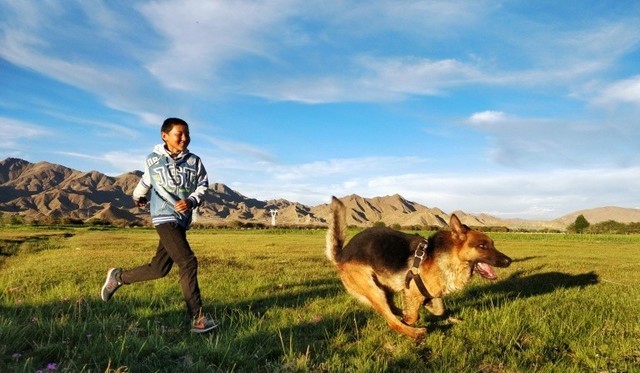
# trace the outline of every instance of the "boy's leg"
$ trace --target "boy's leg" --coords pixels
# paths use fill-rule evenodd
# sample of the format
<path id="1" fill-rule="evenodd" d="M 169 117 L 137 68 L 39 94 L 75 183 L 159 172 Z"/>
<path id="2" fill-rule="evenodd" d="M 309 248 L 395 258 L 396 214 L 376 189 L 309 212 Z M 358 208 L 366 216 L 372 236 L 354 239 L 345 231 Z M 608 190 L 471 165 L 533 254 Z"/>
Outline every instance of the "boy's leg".
<path id="1" fill-rule="evenodd" d="M 186 238 L 186 230 L 178 224 L 170 223 L 156 226 L 156 229 L 160 237 L 161 242 L 167 253 L 179 268 L 181 289 L 186 302 L 188 311 L 191 317 L 198 316 L 201 312 L 202 304 L 199 286 L 197 276 L 197 260 Z"/>
<path id="2" fill-rule="evenodd" d="M 156 254 L 149 264 L 144 265 L 125 271 L 121 268 L 112 268 L 108 271 L 106 280 L 101 289 L 101 297 L 103 301 L 109 301 L 115 292 L 120 287 L 124 284 L 129 284 L 137 282 L 150 280 L 166 276 L 172 267 L 173 262 L 160 241 L 157 249 Z"/>
<path id="3" fill-rule="evenodd" d="M 155 256 L 152 258 L 151 262 L 123 272 L 121 276 L 122 282 L 125 284 L 131 284 L 137 282 L 152 280 L 166 276 L 172 268 L 173 262 L 170 256 L 164 247 L 161 239 L 158 245 Z"/>

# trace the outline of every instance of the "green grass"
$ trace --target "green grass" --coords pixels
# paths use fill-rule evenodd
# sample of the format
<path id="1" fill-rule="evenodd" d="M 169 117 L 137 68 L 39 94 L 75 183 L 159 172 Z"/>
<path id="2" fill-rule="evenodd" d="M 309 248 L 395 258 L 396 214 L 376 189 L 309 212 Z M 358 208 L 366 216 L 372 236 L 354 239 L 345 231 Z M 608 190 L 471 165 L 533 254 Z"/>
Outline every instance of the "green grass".
<path id="1" fill-rule="evenodd" d="M 92 230 L 85 228 L 54 229 L 25 227 L 0 229 L 0 372 L 33 372 L 55 362 L 58 371 L 81 372 L 341 371 L 360 372 L 405 371 L 464 372 L 640 372 L 640 236 L 515 234 L 491 233 L 499 249 L 515 259 L 510 268 L 497 270 L 501 278 L 493 283 L 476 278 L 467 289 L 446 299 L 447 308 L 464 322 L 455 325 L 423 313 L 419 323 L 428 329 L 427 337 L 419 344 L 391 330 L 372 310 L 355 302 L 344 290 L 332 265 L 324 258 L 324 231 L 259 231 L 191 230 L 188 237 L 199 259 L 200 286 L 207 311 L 223 322 L 217 332 L 206 335 L 190 334 L 175 268 L 165 279 L 122 287 L 108 304 L 101 301 L 98 294 L 108 268 L 114 266 L 132 267 L 149 261 L 158 242 L 155 231 L 148 229 Z"/>

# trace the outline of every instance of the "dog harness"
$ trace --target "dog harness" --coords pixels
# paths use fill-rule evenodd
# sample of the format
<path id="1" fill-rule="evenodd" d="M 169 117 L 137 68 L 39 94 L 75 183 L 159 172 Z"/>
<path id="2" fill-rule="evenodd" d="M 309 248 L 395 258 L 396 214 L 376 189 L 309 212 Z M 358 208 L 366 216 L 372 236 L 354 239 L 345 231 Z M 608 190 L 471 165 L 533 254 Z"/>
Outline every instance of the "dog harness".
<path id="1" fill-rule="evenodd" d="M 414 280 L 421 294 L 426 298 L 425 301 L 432 299 L 433 297 L 428 291 L 424 283 L 421 278 L 420 273 L 420 265 L 424 259 L 427 253 L 428 244 L 428 240 L 423 240 L 418 246 L 414 254 L 414 258 L 412 266 L 407 273 L 405 280 L 405 284 L 407 289 L 411 286 L 410 285 L 411 280 Z"/>

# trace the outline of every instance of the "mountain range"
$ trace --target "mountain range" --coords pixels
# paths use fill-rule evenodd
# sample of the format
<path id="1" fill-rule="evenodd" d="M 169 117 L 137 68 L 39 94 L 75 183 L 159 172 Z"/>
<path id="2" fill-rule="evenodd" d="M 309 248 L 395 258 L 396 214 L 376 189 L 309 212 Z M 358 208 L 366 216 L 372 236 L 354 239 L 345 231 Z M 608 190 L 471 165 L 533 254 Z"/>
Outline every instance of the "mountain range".
<path id="1" fill-rule="evenodd" d="M 134 171 L 113 177 L 95 171 L 83 172 L 48 162 L 31 163 L 22 159 L 8 158 L 0 162 L 0 213 L 17 214 L 27 219 L 43 221 L 65 218 L 79 220 L 100 219 L 106 221 L 125 221 L 138 224 L 150 224 L 148 209 L 134 206 L 131 195 L 143 172 Z M 325 225 L 330 212 L 328 203 L 315 206 L 309 206 L 281 199 L 262 201 L 247 197 L 221 183 L 212 183 L 205 196 L 198 223 L 214 225 L 227 225 L 232 222 L 272 224 L 271 210 L 277 210 L 276 223 L 280 225 L 315 226 Z M 348 224 L 361 227 L 370 226 L 377 222 L 383 222 L 387 225 L 444 227 L 448 224 L 450 215 L 437 208 L 430 208 L 396 195 L 370 198 L 353 195 L 341 197 L 348 210 Z M 539 221 L 516 219 L 502 219 L 485 214 L 469 214 L 462 211 L 453 212 L 467 225 L 479 227 L 495 226 L 512 228 L 543 229 L 564 229 L 581 214 L 592 224 L 611 219 L 622 223 L 640 222 L 640 209 L 613 207 L 602 207 L 574 212 L 553 220 Z M 327 202 L 331 195 L 328 191 Z"/>

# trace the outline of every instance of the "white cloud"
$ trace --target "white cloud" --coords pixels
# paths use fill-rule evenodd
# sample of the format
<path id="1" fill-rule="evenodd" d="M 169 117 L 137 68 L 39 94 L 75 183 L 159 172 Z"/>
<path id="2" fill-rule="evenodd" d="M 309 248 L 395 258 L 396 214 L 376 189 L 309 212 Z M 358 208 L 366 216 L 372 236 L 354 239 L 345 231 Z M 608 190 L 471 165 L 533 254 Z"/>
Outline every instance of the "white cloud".
<path id="1" fill-rule="evenodd" d="M 445 40 L 456 36 L 455 26 L 487 22 L 501 10 L 490 2 L 438 1 L 368 2 L 355 7 L 347 3 L 306 2 L 285 0 L 267 2 L 239 1 L 228 3 L 171 0 L 141 3 L 136 6 L 140 13 L 125 14 L 115 6 L 82 3 L 71 10 L 49 3 L 45 6 L 13 5 L 14 18 L 29 21 L 5 26 L 3 39 L 0 43 L 0 56 L 10 61 L 98 95 L 111 107 L 145 117 L 151 112 L 162 112 L 164 102 L 171 101 L 172 89 L 216 95 L 232 92 L 259 96 L 267 99 L 308 103 L 349 102 L 381 102 L 404 99 L 411 95 L 440 95 L 450 89 L 476 84 L 507 86 L 518 85 L 545 86 L 591 76 L 609 66 L 612 60 L 629 51 L 640 38 L 636 27 L 622 22 L 550 35 L 546 27 L 539 26 L 528 29 L 532 36 L 512 44 L 532 62 L 525 66 L 515 67 L 481 58 L 473 58 L 453 47 L 449 54 L 436 59 L 419 50 L 391 55 L 372 55 L 370 48 L 358 47 L 379 39 L 382 31 L 391 31 L 410 40 Z M 313 54 L 305 55 L 308 50 L 325 49 L 328 63 L 319 65 Z M 259 71 L 248 67 L 230 77 L 233 65 L 247 63 L 261 66 Z M 110 47 L 94 57 L 90 53 L 97 40 Z M 156 35 L 137 36 L 150 25 L 157 31 Z M 68 20 L 83 16 L 91 28 Z M 319 25 L 322 32 L 314 33 L 305 28 L 306 24 Z M 73 25 L 73 35 L 63 27 L 57 25 Z M 72 43 L 75 50 L 57 48 Z M 349 46 L 349 53 L 343 53 L 344 46 Z M 167 90 L 157 89 L 158 82 Z M 137 25 L 145 19 L 149 24 Z"/>
<path id="2" fill-rule="evenodd" d="M 3 136 L 0 136 L 0 147 L 7 149 L 24 149 L 30 147 L 28 142 L 37 139 L 45 138 L 52 135 L 52 131 L 47 128 L 22 121 L 6 117 L 0 117 L 0 132 Z"/>
<path id="3" fill-rule="evenodd" d="M 478 112 L 471 115 L 468 121 L 473 124 L 477 124 L 492 123 L 499 122 L 503 121 L 506 117 L 505 113 L 500 111 L 495 111 L 487 110 L 489 111 Z"/>
<path id="4" fill-rule="evenodd" d="M 34 33 L 26 33 L 20 30 L 5 30 L 4 36 L 0 41 L 0 56 L 12 63 L 37 71 L 67 84 L 94 92 L 102 92 L 105 87 L 118 91 L 125 91 L 131 87 L 129 83 L 135 80 L 133 75 L 122 70 L 116 71 L 103 66 L 90 63 L 84 63 L 72 62 L 62 57 L 49 55 L 44 52 L 52 47 L 50 43 Z"/>
<path id="5" fill-rule="evenodd" d="M 206 135 L 199 135 L 198 137 L 216 146 L 220 151 L 231 154 L 242 159 L 247 159 L 252 163 L 256 163 L 256 160 L 261 163 L 270 163 L 275 162 L 275 158 L 270 151 L 258 146 L 244 142 L 225 140 Z M 235 165 L 237 162 L 233 162 Z"/>
<path id="6" fill-rule="evenodd" d="M 453 59 L 433 60 L 407 57 L 393 58 L 366 57 L 357 49 L 350 54 L 329 56 L 330 64 L 341 68 L 308 70 L 302 75 L 294 73 L 300 69 L 295 62 L 301 63 L 303 67 L 317 66 L 317 62 L 308 61 L 304 55 L 289 55 L 296 52 L 296 46 L 304 45 L 330 49 L 333 44 L 347 40 L 373 37 L 383 29 L 412 33 L 410 26 L 425 28 L 424 17 L 437 21 L 437 25 L 462 23 L 483 13 L 480 4 L 476 7 L 460 2 L 434 2 L 427 4 L 417 1 L 406 1 L 401 4 L 382 2 L 373 2 L 354 7 L 339 3 L 285 1 L 262 3 L 240 1 L 223 5 L 193 1 L 170 1 L 162 3 L 148 3 L 138 7 L 146 18 L 165 39 L 166 45 L 151 54 L 146 66 L 166 87 L 211 93 L 228 90 L 266 98 L 271 100 L 310 103 L 380 101 L 396 100 L 405 95 L 431 95 L 439 93 L 441 88 L 478 79 L 480 74 L 474 67 Z M 223 73 L 231 65 L 247 58 L 265 62 L 261 66 L 268 69 L 271 73 L 256 75 L 249 70 L 245 78 L 229 86 Z M 327 26 L 321 35 L 310 34 L 297 24 L 313 22 Z M 175 18 L 186 20 L 180 27 L 173 27 Z M 346 64 L 350 65 L 346 70 L 341 67 Z M 307 49 L 299 49 L 302 54 Z"/>
<path id="7" fill-rule="evenodd" d="M 184 90 L 203 90 L 209 85 L 217 81 L 219 71 L 225 63 L 244 55 L 263 56 L 267 55 L 264 36 L 275 32 L 281 21 L 287 17 L 290 1 L 260 2 L 241 1 L 220 3 L 216 2 L 204 2 L 195 0 L 175 1 L 151 2 L 138 7 L 146 18 L 165 39 L 166 45 L 155 53 L 146 65 L 149 71 L 168 87 Z M 179 28 L 175 21 L 179 19 Z"/>
<path id="8" fill-rule="evenodd" d="M 135 114 L 151 111 L 162 112 L 166 92 L 157 89 L 150 77 L 142 73 L 137 58 L 148 55 L 149 46 L 136 34 L 138 30 L 131 25 L 138 20 L 130 15 L 124 16 L 103 5 L 80 4 L 80 9 L 74 6 L 59 6 L 54 2 L 39 3 L 34 7 L 26 1 L 10 8 L 14 13 L 2 25 L 2 32 L 0 36 L 0 57 L 17 66 L 38 72 L 43 75 L 96 96 L 108 107 Z M 135 40 L 140 43 L 133 45 L 121 40 Z M 135 34 L 137 38 L 129 38 L 130 34 Z"/>
<path id="9" fill-rule="evenodd" d="M 124 173 L 136 170 L 141 170 L 143 169 L 146 153 L 134 153 L 122 151 L 113 151 L 100 154 L 89 154 L 77 152 L 61 151 L 55 151 L 54 153 L 67 156 L 73 158 L 77 158 L 87 160 L 96 161 L 103 164 L 109 165 L 112 171 L 106 173 L 112 176 L 118 176 Z M 104 172 L 101 167 L 101 169 L 96 171 Z"/>
<path id="10" fill-rule="evenodd" d="M 363 86 L 370 86 L 379 89 L 408 94 L 432 95 L 438 93 L 441 88 L 455 86 L 480 80 L 483 76 L 474 66 L 452 59 L 433 60 L 422 58 L 390 58 L 376 59 L 369 57 L 361 57 L 358 62 L 367 73 L 368 77 L 362 78 Z"/>
<path id="11" fill-rule="evenodd" d="M 413 95 L 433 96 L 442 94 L 445 89 L 456 87 L 473 82 L 481 83 L 487 79 L 473 66 L 453 59 L 437 60 L 410 57 L 402 58 L 378 58 L 370 56 L 359 56 L 345 62 L 346 68 L 332 72 L 327 75 L 316 76 L 296 77 L 278 76 L 274 79 L 266 79 L 252 86 L 245 87 L 246 93 L 278 101 L 289 101 L 314 104 L 340 102 L 383 102 L 398 101 Z"/>
<path id="12" fill-rule="evenodd" d="M 599 96 L 595 98 L 594 103 L 601 105 L 612 105 L 620 103 L 631 103 L 640 106 L 640 75 L 637 75 L 628 79 L 617 81 L 610 84 L 604 88 Z"/>
<path id="13" fill-rule="evenodd" d="M 567 167 L 599 167 L 608 166 L 612 167 L 636 165 L 640 161 L 640 153 L 634 143 L 640 135 L 640 130 L 633 121 L 620 117 L 590 118 L 586 120 L 554 118 L 521 118 L 507 115 L 499 111 L 485 111 L 472 114 L 466 122 L 475 129 L 483 132 L 490 143 L 487 153 L 491 160 L 499 164 L 520 169 Z"/>
<path id="14" fill-rule="evenodd" d="M 426 160 L 418 157 L 403 157 L 382 156 L 378 157 L 370 157 L 346 159 L 331 159 L 324 161 L 319 161 L 297 165 L 278 165 L 272 168 L 274 178 L 278 180 L 311 180 L 316 178 L 340 175 L 346 176 L 357 175 L 370 175 L 381 174 L 397 170 L 414 168 L 426 162 Z"/>

